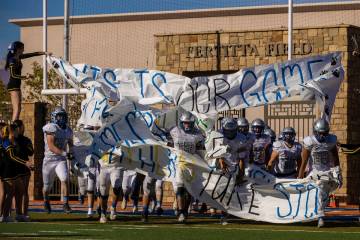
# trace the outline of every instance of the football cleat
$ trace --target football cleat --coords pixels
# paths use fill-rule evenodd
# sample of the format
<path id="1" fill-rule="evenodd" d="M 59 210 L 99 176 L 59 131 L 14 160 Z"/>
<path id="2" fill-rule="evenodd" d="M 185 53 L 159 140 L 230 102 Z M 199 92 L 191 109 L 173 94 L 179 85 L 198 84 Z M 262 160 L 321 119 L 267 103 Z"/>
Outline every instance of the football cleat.
<path id="1" fill-rule="evenodd" d="M 318 226 L 317 224 L 318 228 L 321 228 L 325 226 L 325 225 L 324 221 L 322 217 L 321 216 L 318 220 Z"/>
<path id="2" fill-rule="evenodd" d="M 106 215 L 105 214 L 101 214 L 100 221 L 100 223 L 106 223 L 107 221 Z"/>
<path id="3" fill-rule="evenodd" d="M 134 205 L 136 206 L 133 206 L 133 210 L 132 211 L 134 214 L 138 212 L 138 206 Z"/>
<path id="4" fill-rule="evenodd" d="M 184 214 L 182 213 L 181 212 L 178 218 L 178 222 L 181 223 L 185 223 L 185 221 L 186 219 Z"/>
<path id="5" fill-rule="evenodd" d="M 160 216 L 163 214 L 163 209 L 161 207 L 157 207 L 156 209 L 156 213 L 159 217 Z"/>
<path id="6" fill-rule="evenodd" d="M 110 220 L 114 221 L 115 219 L 116 221 L 117 215 L 115 210 L 111 210 L 110 215 Z"/>
<path id="7" fill-rule="evenodd" d="M 46 211 L 49 215 L 51 212 L 51 206 L 49 202 L 47 201 L 45 201 L 44 203 L 44 207 L 45 213 Z"/>
<path id="8" fill-rule="evenodd" d="M 127 201 L 124 197 L 121 204 L 121 209 L 123 210 L 127 208 Z"/>
<path id="9" fill-rule="evenodd" d="M 70 207 L 68 203 L 66 203 L 63 205 L 63 209 L 64 213 L 68 214 L 71 213 L 72 209 Z"/>

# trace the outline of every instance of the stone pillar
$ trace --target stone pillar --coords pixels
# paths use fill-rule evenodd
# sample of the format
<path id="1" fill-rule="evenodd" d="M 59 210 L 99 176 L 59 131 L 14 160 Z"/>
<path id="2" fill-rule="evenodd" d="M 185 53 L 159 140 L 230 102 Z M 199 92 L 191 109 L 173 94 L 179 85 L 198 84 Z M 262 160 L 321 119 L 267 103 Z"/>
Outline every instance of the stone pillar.
<path id="1" fill-rule="evenodd" d="M 42 199 L 42 163 L 44 155 L 44 142 L 42 128 L 45 124 L 46 110 L 46 103 L 37 102 L 33 103 L 29 103 L 25 102 L 27 103 L 23 103 L 20 118 L 24 123 L 25 127 L 25 136 L 31 139 L 34 146 L 34 155 L 31 160 L 33 160 L 34 164 L 34 170 L 31 176 L 29 186 L 29 196 L 30 200 L 35 200 Z"/>

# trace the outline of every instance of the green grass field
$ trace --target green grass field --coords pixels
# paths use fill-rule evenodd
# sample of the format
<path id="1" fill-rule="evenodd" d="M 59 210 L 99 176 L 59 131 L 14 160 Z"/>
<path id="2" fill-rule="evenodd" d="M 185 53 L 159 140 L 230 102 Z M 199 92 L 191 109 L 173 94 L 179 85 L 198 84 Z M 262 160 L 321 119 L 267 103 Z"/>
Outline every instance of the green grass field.
<path id="1" fill-rule="evenodd" d="M 356 222 L 329 222 L 325 228 L 318 229 L 315 223 L 280 225 L 261 223 L 236 219 L 231 220 L 229 224 L 225 226 L 220 225 L 218 219 L 208 218 L 190 218 L 187 224 L 177 224 L 175 217 L 150 217 L 149 223 L 145 224 L 140 222 L 140 216 L 128 216 L 120 215 L 117 220 L 106 224 L 101 224 L 96 220 L 87 220 L 83 214 L 73 214 L 67 215 L 53 212 L 50 216 L 44 213 L 32 213 L 32 223 L 0 223 L 0 239 L 99 239 L 133 239 L 138 240 L 147 239 L 182 239 L 186 240 L 193 239 L 205 239 L 209 240 L 216 239 L 243 239 L 250 240 L 254 239 L 299 240 L 305 239 L 330 240 L 360 239 L 360 224 Z"/>

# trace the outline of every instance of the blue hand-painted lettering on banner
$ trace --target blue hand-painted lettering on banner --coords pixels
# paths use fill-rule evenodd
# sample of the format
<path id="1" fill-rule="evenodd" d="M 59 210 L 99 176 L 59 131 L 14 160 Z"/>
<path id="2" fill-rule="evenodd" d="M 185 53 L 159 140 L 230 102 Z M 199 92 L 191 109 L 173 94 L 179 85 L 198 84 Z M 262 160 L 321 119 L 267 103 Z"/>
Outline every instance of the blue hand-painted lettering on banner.
<path id="1" fill-rule="evenodd" d="M 93 75 L 92 73 L 92 77 L 95 81 L 97 78 L 97 74 L 102 70 L 94 66 L 90 66 L 90 70 L 91 68 Z"/>
<path id="2" fill-rule="evenodd" d="M 292 206 L 290 200 L 290 195 L 288 191 L 286 189 L 282 184 L 283 183 L 276 183 L 273 188 L 283 194 L 286 199 L 287 199 L 289 207 L 288 209 L 288 213 L 286 214 L 281 214 L 280 211 L 280 207 L 275 208 L 277 209 L 276 215 L 277 213 L 277 217 L 282 218 L 284 218 L 290 216 L 292 212 Z"/>
<path id="3" fill-rule="evenodd" d="M 104 98 L 100 101 L 99 102 L 96 100 L 94 108 L 92 113 L 91 118 L 93 118 L 96 112 L 100 111 L 102 109 L 102 105 L 106 104 L 105 107 L 108 105 L 106 103 L 107 99 L 106 97 Z M 103 118 L 104 116 L 107 117 L 106 113 L 106 111 L 104 115 L 104 110 L 103 108 L 102 114 Z M 106 107 L 105 111 L 107 109 Z"/>
<path id="4" fill-rule="evenodd" d="M 286 70 L 289 69 L 290 75 L 290 76 L 294 76 L 294 71 L 296 67 L 300 76 L 300 83 L 302 84 L 304 83 L 304 79 L 302 70 L 300 66 L 301 65 L 295 64 L 292 65 L 289 65 L 282 67 L 282 81 L 285 88 L 286 86 L 286 94 L 288 94 L 288 90 L 286 80 Z"/>
<path id="5" fill-rule="evenodd" d="M 143 157 L 142 153 L 142 149 L 140 148 L 138 148 L 138 159 L 141 163 L 140 168 L 143 169 L 147 166 L 150 167 L 150 171 L 153 172 L 154 172 L 155 168 L 155 163 L 153 159 L 153 146 L 150 146 L 150 156 L 144 157 Z M 150 162 L 143 161 L 145 160 L 143 159 L 150 160 Z"/>
<path id="6" fill-rule="evenodd" d="M 231 109 L 231 107 L 226 98 L 221 95 L 225 94 L 230 88 L 230 84 L 229 84 L 226 79 L 222 78 L 216 78 L 213 80 L 214 86 L 214 100 L 215 110 L 217 110 L 217 98 L 219 98 L 223 100 L 226 104 L 227 105 L 229 110 Z M 222 82 L 226 84 L 227 88 L 221 92 L 218 92 L 217 89 L 218 85 L 216 83 L 218 82 Z"/>
<path id="7" fill-rule="evenodd" d="M 138 111 L 141 115 L 141 116 L 145 122 L 148 128 L 150 128 L 153 124 L 154 123 L 153 116 L 148 112 L 142 112 Z"/>
<path id="8" fill-rule="evenodd" d="M 249 70 L 247 70 L 244 74 L 241 81 L 240 86 L 240 95 L 241 95 L 244 102 L 247 106 L 250 106 L 249 102 L 246 99 L 245 92 L 250 88 L 244 89 L 243 90 L 245 80 L 248 78 L 245 78 L 249 75 L 251 75 L 255 81 L 252 81 L 252 84 L 248 84 L 248 86 L 252 86 L 256 84 L 257 80 L 257 76 L 256 75 L 253 71 Z M 261 102 L 261 101 L 260 97 L 258 93 L 250 93 L 250 96 L 256 96 L 259 102 Z"/>
<path id="9" fill-rule="evenodd" d="M 82 106 L 82 110 L 85 114 L 86 113 L 88 105 L 89 105 L 89 102 L 87 102 Z"/>
<path id="10" fill-rule="evenodd" d="M 143 75 L 144 73 L 148 73 L 150 72 L 146 69 L 142 69 L 144 70 L 139 70 L 133 71 L 137 74 L 139 74 L 140 80 L 140 91 L 141 95 L 144 99 L 145 96 L 144 95 L 144 90 Z"/>
<path id="11" fill-rule="evenodd" d="M 88 68 L 88 65 L 86 64 L 85 63 L 82 70 L 82 74 L 83 72 L 85 74 Z"/>
<path id="12" fill-rule="evenodd" d="M 307 68 L 309 76 L 312 81 L 313 78 L 313 74 L 311 66 L 314 64 L 319 63 L 324 61 L 321 59 L 315 59 L 317 60 L 312 60 L 307 62 Z"/>
<path id="13" fill-rule="evenodd" d="M 165 75 L 159 72 L 157 73 L 155 73 L 152 77 L 152 83 L 156 89 L 157 89 L 160 94 L 166 101 L 171 102 L 169 98 L 165 96 L 163 92 L 160 88 L 155 81 L 155 80 L 158 76 L 163 82 L 163 83 L 167 83 L 167 81 Z"/>
<path id="14" fill-rule="evenodd" d="M 262 94 L 264 99 L 266 103 L 269 102 L 267 97 L 266 96 L 267 82 L 268 76 L 272 73 L 274 81 L 275 86 L 278 86 L 277 79 L 276 71 L 274 69 L 270 69 L 266 71 L 263 79 L 262 90 Z M 276 96 L 277 99 L 279 96 L 277 91 Z M 280 94 L 280 98 L 281 100 L 281 96 Z"/>
<path id="15" fill-rule="evenodd" d="M 109 110 L 109 105 L 105 105 L 101 114 L 101 116 L 104 120 L 105 119 L 110 116 L 111 116 L 111 115 L 108 110 Z"/>
<path id="16" fill-rule="evenodd" d="M 117 89 L 119 87 L 114 83 L 116 80 L 116 76 L 113 70 L 109 69 L 108 68 L 105 72 L 104 70 L 103 77 L 107 84 L 108 83 L 113 89 Z"/>
<path id="17" fill-rule="evenodd" d="M 130 129 L 130 130 L 134 136 L 135 135 L 142 143 L 145 143 L 144 139 L 140 137 L 140 135 L 136 132 L 131 123 L 129 119 L 130 116 L 132 116 L 135 121 L 136 117 L 136 112 L 129 112 L 125 117 L 125 119 Z"/>
<path id="18" fill-rule="evenodd" d="M 249 171 L 248 175 L 250 175 L 247 177 L 254 179 L 254 180 L 259 179 L 260 179 L 269 183 L 271 182 L 270 175 L 265 173 L 263 170 L 253 170 L 253 169 Z M 260 176 L 260 178 L 257 177 Z"/>
<path id="19" fill-rule="evenodd" d="M 92 97 L 94 97 L 96 92 L 97 91 L 95 87 L 93 87 L 92 90 Z"/>
<path id="20" fill-rule="evenodd" d="M 305 211 L 305 215 L 304 213 L 305 218 L 309 218 L 313 217 L 314 213 L 316 216 L 318 213 L 318 187 L 312 184 L 308 184 L 306 188 L 307 192 L 306 202 Z M 309 206 L 308 208 L 309 198 L 310 194 L 313 189 L 315 189 L 315 205 L 314 212 L 309 215 L 311 216 L 308 216 Z"/>
<path id="21" fill-rule="evenodd" d="M 85 64 L 84 65 L 81 71 L 82 73 L 87 74 L 88 66 L 89 65 Z M 81 78 L 81 83 L 83 83 L 85 79 L 86 80 L 88 79 L 86 78 L 82 79 Z M 77 72 L 76 73 L 77 75 Z"/>
<path id="22" fill-rule="evenodd" d="M 79 73 L 79 70 L 76 68 L 74 68 L 75 72 L 75 76 L 78 77 Z"/>
<path id="23" fill-rule="evenodd" d="M 121 123 L 121 119 L 118 119 L 118 120 L 111 124 L 112 129 L 118 141 L 122 141 L 121 140 L 120 134 L 117 132 L 117 128 L 118 129 L 121 127 L 116 125 L 119 123 Z"/>
<path id="24" fill-rule="evenodd" d="M 154 120 L 154 125 L 157 130 L 158 131 L 159 131 L 159 133 L 157 132 L 153 132 L 153 134 L 159 137 L 162 141 L 166 141 L 167 140 L 166 135 L 167 137 L 167 132 L 165 131 L 157 125 L 155 121 Z"/>
<path id="25" fill-rule="evenodd" d="M 292 217 L 294 218 L 298 216 L 299 210 L 300 209 L 301 201 L 302 189 L 304 189 L 304 185 L 302 184 L 290 184 L 290 188 L 291 187 L 295 188 L 298 192 L 298 196 L 297 207 L 295 215 Z"/>
<path id="26" fill-rule="evenodd" d="M 200 84 L 196 84 L 195 94 L 194 98 L 195 96 L 195 101 L 196 111 L 200 113 L 208 113 L 210 109 L 210 102 L 208 105 L 206 110 L 202 112 L 199 110 L 198 105 L 198 89 Z M 208 99 L 209 103 L 211 99 L 210 96 L 210 88 L 208 83 L 209 83 L 208 79 L 206 77 L 206 86 Z"/>
<path id="27" fill-rule="evenodd" d="M 117 142 L 121 140 L 117 138 L 119 136 L 113 132 L 109 127 L 105 127 L 101 133 L 99 138 L 101 142 L 105 145 L 112 146 L 116 145 L 116 141 Z M 108 133 L 110 134 L 112 138 L 109 138 Z"/>
<path id="28" fill-rule="evenodd" d="M 101 108 L 96 106 L 98 106 L 98 101 L 96 101 L 95 104 L 91 117 L 92 119 L 94 115 L 98 110 L 99 112 Z"/>
<path id="29" fill-rule="evenodd" d="M 65 77 L 67 78 L 68 75 L 66 69 L 65 71 L 64 63 L 61 59 L 60 62 L 59 60 L 60 64 L 62 70 Z"/>

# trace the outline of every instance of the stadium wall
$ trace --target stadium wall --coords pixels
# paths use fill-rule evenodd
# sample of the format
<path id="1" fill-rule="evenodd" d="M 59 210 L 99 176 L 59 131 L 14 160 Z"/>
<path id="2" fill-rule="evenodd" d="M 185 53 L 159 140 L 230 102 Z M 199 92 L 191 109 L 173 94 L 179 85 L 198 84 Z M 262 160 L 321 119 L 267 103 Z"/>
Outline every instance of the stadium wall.
<path id="1" fill-rule="evenodd" d="M 195 72 L 210 72 L 235 71 L 243 67 L 248 67 L 259 64 L 269 64 L 286 60 L 287 24 L 286 8 L 269 8 L 226 10 L 209 10 L 166 13 L 149 13 L 119 14 L 95 16 L 79 16 L 71 18 L 71 47 L 70 55 L 72 63 L 84 62 L 102 67 L 143 68 L 157 69 L 180 74 Z M 360 144 L 360 119 L 355 107 L 359 105 L 359 58 L 350 55 L 354 49 L 353 36 L 360 41 L 360 19 L 353 16 L 360 16 L 360 4 L 331 5 L 319 7 L 310 6 L 294 7 L 294 41 L 296 45 L 294 58 L 337 51 L 343 51 L 343 63 L 346 75 L 336 100 L 331 123 L 332 130 L 338 137 L 340 143 Z M 359 156 L 340 154 L 344 177 L 344 186 L 338 193 L 342 200 L 351 203 L 358 203 L 360 178 L 360 163 Z M 42 36 L 41 19 L 16 19 L 10 21 L 20 26 L 21 40 L 25 43 L 26 51 L 36 51 L 42 48 Z M 49 50 L 57 56 L 63 56 L 63 34 L 62 17 L 50 18 L 48 31 L 49 37 Z M 266 112 L 264 107 L 246 110 L 246 116 L 251 120 L 256 117 L 266 118 Z M 203 47 L 212 47 L 213 53 L 216 45 L 223 46 L 219 59 L 215 53 L 211 57 Z M 173 202 L 171 186 L 166 186 L 165 201 Z M 29 72 L 31 60 L 24 60 L 24 70 Z M 243 53 L 240 46 L 249 45 L 249 52 Z M 234 54 L 232 45 L 239 45 Z M 311 125 L 302 126 L 311 130 Z"/>

